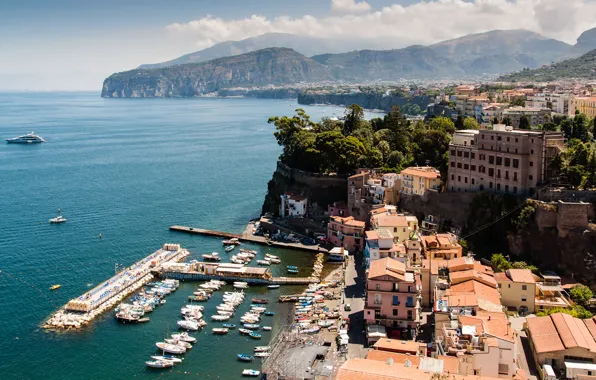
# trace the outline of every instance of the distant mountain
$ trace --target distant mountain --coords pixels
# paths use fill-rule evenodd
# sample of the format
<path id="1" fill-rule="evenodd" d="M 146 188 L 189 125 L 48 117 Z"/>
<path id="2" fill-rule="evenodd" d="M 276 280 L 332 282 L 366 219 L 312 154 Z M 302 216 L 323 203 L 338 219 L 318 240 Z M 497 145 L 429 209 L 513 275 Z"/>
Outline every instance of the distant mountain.
<path id="1" fill-rule="evenodd" d="M 282 85 L 303 82 L 313 82 L 333 79 L 329 69 L 325 66 L 288 48 L 266 48 L 258 51 L 196 64 L 187 64 L 155 69 L 137 69 L 125 72 L 113 74 L 104 81 L 101 97 L 166 97 L 173 96 L 188 97 L 215 92 L 221 89 L 236 87 L 247 87 L 262 86 L 271 84 Z"/>
<path id="2" fill-rule="evenodd" d="M 593 28 L 582 33 L 578 38 L 575 47 L 584 52 L 590 51 L 596 49 L 596 28 Z"/>
<path id="3" fill-rule="evenodd" d="M 591 80 L 596 79 L 596 50 L 593 50 L 577 58 L 565 60 L 558 63 L 537 69 L 530 70 L 528 69 L 502 76 L 497 80 L 504 81 L 510 81 L 512 82 L 519 81 L 540 82 L 553 81 L 561 79 L 587 79 Z"/>
<path id="4" fill-rule="evenodd" d="M 324 53 L 343 51 L 339 45 L 328 39 L 308 37 L 284 33 L 269 33 L 258 36 L 249 38 L 239 41 L 227 41 L 199 51 L 184 55 L 178 58 L 165 62 L 153 64 L 143 64 L 137 68 L 144 69 L 160 68 L 182 64 L 206 62 L 214 59 L 242 54 L 271 47 L 283 47 L 290 48 L 304 55 L 309 56 Z"/>

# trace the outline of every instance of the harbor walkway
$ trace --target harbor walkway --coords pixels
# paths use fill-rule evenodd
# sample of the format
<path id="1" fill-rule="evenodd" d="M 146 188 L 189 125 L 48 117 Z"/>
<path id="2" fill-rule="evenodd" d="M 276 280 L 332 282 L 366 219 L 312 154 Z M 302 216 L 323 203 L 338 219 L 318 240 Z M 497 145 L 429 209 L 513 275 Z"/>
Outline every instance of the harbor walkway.
<path id="1" fill-rule="evenodd" d="M 233 234 L 233 233 L 204 229 L 200 228 L 176 225 L 170 226 L 170 230 L 175 231 L 209 236 L 229 239 L 236 238 L 241 241 L 281 248 L 293 249 L 298 250 L 307 251 L 315 253 L 319 252 L 328 253 L 328 250 L 318 245 L 307 245 L 300 243 L 289 243 L 270 240 L 262 236 L 257 236 L 252 233 L 254 223 L 250 222 L 242 234 Z"/>

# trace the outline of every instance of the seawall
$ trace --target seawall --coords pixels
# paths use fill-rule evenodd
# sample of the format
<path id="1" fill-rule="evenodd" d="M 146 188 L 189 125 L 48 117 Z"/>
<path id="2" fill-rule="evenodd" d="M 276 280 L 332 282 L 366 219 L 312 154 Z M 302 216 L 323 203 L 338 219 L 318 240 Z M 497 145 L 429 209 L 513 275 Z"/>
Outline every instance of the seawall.
<path id="1" fill-rule="evenodd" d="M 408 108 L 416 104 L 421 111 L 425 111 L 427 107 L 432 101 L 430 97 L 426 96 L 416 96 L 409 98 L 400 96 L 379 94 L 356 93 L 336 94 L 338 93 L 322 94 L 318 94 L 306 92 L 298 93 L 298 103 L 307 105 L 314 104 L 324 104 L 343 105 L 345 106 L 353 104 L 357 104 L 366 109 L 379 109 L 386 112 L 390 111 L 393 106 L 397 106 Z"/>

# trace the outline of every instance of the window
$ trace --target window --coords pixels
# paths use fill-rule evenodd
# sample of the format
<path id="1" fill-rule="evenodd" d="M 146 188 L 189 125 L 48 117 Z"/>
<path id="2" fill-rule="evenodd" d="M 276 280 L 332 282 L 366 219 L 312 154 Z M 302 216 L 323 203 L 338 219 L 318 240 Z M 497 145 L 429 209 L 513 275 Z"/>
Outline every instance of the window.
<path id="1" fill-rule="evenodd" d="M 406 306 L 409 307 L 413 307 L 414 305 L 413 297 L 407 297 L 407 299 Z"/>
<path id="2" fill-rule="evenodd" d="M 501 186 L 500 183 L 497 183 L 496 187 L 498 192 L 499 191 L 501 190 Z"/>
<path id="3" fill-rule="evenodd" d="M 518 142 L 518 138 L 516 136 L 515 140 L 516 144 Z"/>
<path id="4" fill-rule="evenodd" d="M 512 285 L 508 284 L 508 288 L 511 288 L 511 286 Z"/>
<path id="5" fill-rule="evenodd" d="M 451 180 L 454 180 L 454 176 L 452 173 L 451 178 Z"/>
<path id="6" fill-rule="evenodd" d="M 393 316 L 397 316 L 398 314 L 398 309 L 393 309 Z"/>
<path id="7" fill-rule="evenodd" d="M 396 295 L 395 294 L 392 298 L 392 305 L 397 305 L 401 304 L 399 302 L 399 297 Z"/>
<path id="8" fill-rule="evenodd" d="M 499 168 L 497 171 L 497 178 L 501 178 L 501 171 Z"/>
<path id="9" fill-rule="evenodd" d="M 505 185 L 505 192 L 508 193 L 509 191 L 509 186 L 507 185 Z"/>
<path id="10" fill-rule="evenodd" d="M 380 289 L 380 284 L 376 284 L 375 290 L 376 289 L 378 292 Z"/>
<path id="11" fill-rule="evenodd" d="M 506 141 L 509 142 L 510 141 L 510 137 L 507 137 Z"/>
<path id="12" fill-rule="evenodd" d="M 489 182 L 489 188 L 493 188 L 493 182 Z"/>
<path id="13" fill-rule="evenodd" d="M 495 160 L 494 159 L 495 157 L 491 155 L 489 155 L 489 164 L 494 164 Z"/>
<path id="14" fill-rule="evenodd" d="M 514 178 L 513 177 L 514 181 L 517 181 L 518 177 L 517 179 L 517 172 L 513 172 Z"/>
<path id="15" fill-rule="evenodd" d="M 493 168 L 489 168 L 488 173 L 488 175 L 492 177 L 493 175 L 494 177 L 494 170 Z"/>
<path id="16" fill-rule="evenodd" d="M 502 166 L 502 157 L 497 157 L 496 160 L 496 164 L 500 166 L 501 164 Z"/>
<path id="17" fill-rule="evenodd" d="M 458 182 L 461 182 L 461 176 L 458 176 Z"/>
<path id="18" fill-rule="evenodd" d="M 531 150 L 531 154 L 534 154 L 534 150 L 532 148 Z"/>
<path id="19" fill-rule="evenodd" d="M 467 170 L 469 169 L 469 165 L 468 164 L 464 164 L 464 169 Z"/>
<path id="20" fill-rule="evenodd" d="M 413 316 L 412 311 L 413 310 L 408 310 L 407 313 L 407 318 L 408 320 L 412 320 L 413 319 L 412 314 Z"/>
<path id="21" fill-rule="evenodd" d="M 471 155 L 471 159 L 475 159 L 475 154 L 476 153 L 472 152 L 469 154 Z"/>
<path id="22" fill-rule="evenodd" d="M 471 170 L 472 171 L 476 171 L 476 165 L 472 165 L 470 166 Z"/>
<path id="23" fill-rule="evenodd" d="M 517 194 L 517 187 L 513 187 L 513 193 L 516 194 Z"/>
<path id="24" fill-rule="evenodd" d="M 530 167 L 534 166 L 533 165 L 533 161 L 530 161 L 529 164 Z"/>
<path id="25" fill-rule="evenodd" d="M 468 177 L 464 177 L 464 182 L 467 183 L 468 183 Z"/>
<path id="26" fill-rule="evenodd" d="M 462 156 L 462 152 L 461 151 L 457 151 L 457 156 L 460 157 Z"/>
<path id="27" fill-rule="evenodd" d="M 532 137 L 531 141 L 532 145 L 534 143 L 534 139 Z"/>
<path id="28" fill-rule="evenodd" d="M 462 168 L 462 164 L 461 163 L 457 163 L 457 168 Z"/>
<path id="29" fill-rule="evenodd" d="M 491 135 L 491 140 L 494 140 L 494 136 Z"/>
<path id="30" fill-rule="evenodd" d="M 397 227 L 394 227 L 394 233 L 398 232 L 397 231 Z"/>
<path id="31" fill-rule="evenodd" d="M 514 168 L 518 168 L 519 166 L 519 159 L 513 159 L 513 166 Z"/>
<path id="32" fill-rule="evenodd" d="M 382 303 L 381 295 L 379 294 L 375 294 L 374 303 L 376 305 L 381 305 Z"/>
<path id="33" fill-rule="evenodd" d="M 451 167 L 455 167 L 455 162 L 451 161 L 450 164 Z"/>
<path id="34" fill-rule="evenodd" d="M 522 285 L 522 290 L 525 290 L 523 291 L 527 290 L 527 285 Z"/>
<path id="35" fill-rule="evenodd" d="M 455 150 L 451 150 L 450 153 L 453 157 L 456 153 L 456 151 Z"/>
<path id="36" fill-rule="evenodd" d="M 531 175 L 529 175 L 529 180 L 533 180 L 533 176 Z"/>
<path id="37" fill-rule="evenodd" d="M 501 136 L 497 136 L 497 140 L 500 141 L 502 140 L 502 137 Z"/>
<path id="38" fill-rule="evenodd" d="M 505 179 L 507 179 L 508 181 L 509 177 L 509 171 L 505 171 Z"/>
<path id="39" fill-rule="evenodd" d="M 473 177 L 471 180 L 472 185 L 476 184 L 475 183 L 475 179 Z"/>
<path id="40" fill-rule="evenodd" d="M 469 158 L 469 152 L 465 151 L 467 152 L 464 152 L 464 158 Z"/>
<path id="41" fill-rule="evenodd" d="M 510 165 L 510 160 L 511 162 L 510 158 L 505 158 L 504 161 L 504 165 L 507 167 L 511 166 Z"/>

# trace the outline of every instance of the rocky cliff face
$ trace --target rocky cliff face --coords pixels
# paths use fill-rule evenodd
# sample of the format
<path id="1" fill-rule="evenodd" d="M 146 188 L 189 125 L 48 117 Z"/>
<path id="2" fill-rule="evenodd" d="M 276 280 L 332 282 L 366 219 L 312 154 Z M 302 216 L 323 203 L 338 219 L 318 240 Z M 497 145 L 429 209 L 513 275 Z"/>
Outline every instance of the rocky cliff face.
<path id="1" fill-rule="evenodd" d="M 282 48 L 269 48 L 241 55 L 213 60 L 208 62 L 173 66 L 165 68 L 151 69 L 139 69 L 111 75 L 103 82 L 102 97 L 189 97 L 212 93 L 228 88 L 239 87 L 255 87 L 269 85 L 284 85 L 302 82 L 314 82 L 332 79 L 329 69 L 322 65 L 290 49 Z"/>
<path id="2" fill-rule="evenodd" d="M 426 110 L 427 107 L 431 100 L 428 96 L 419 96 L 408 98 L 393 95 L 385 96 L 381 94 L 368 94 L 364 93 L 356 94 L 322 94 L 300 93 L 298 96 L 298 104 L 323 104 L 346 105 L 357 104 L 366 109 L 379 109 L 388 112 L 394 106 L 418 105 L 421 110 Z"/>

